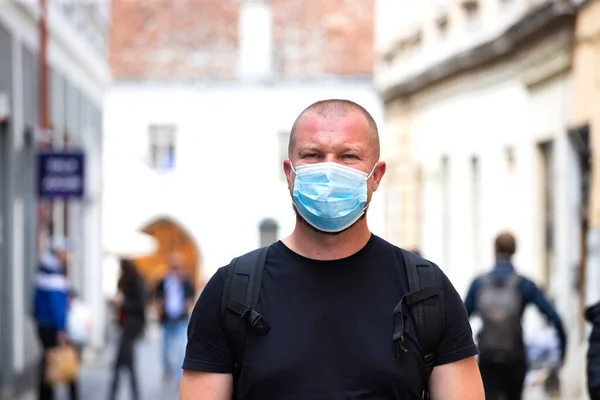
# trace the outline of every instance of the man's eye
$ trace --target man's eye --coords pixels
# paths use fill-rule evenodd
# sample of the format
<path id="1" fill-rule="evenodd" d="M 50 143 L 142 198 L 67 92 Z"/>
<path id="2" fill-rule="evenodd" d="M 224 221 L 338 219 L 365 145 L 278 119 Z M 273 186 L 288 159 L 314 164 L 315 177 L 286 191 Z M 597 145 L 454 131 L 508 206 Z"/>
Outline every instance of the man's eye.
<path id="1" fill-rule="evenodd" d="M 304 155 L 304 158 L 312 158 L 317 157 L 317 154 L 311 153 L 312 154 L 308 154 Z"/>
<path id="2" fill-rule="evenodd" d="M 346 155 L 344 155 L 343 158 L 345 158 L 356 159 L 357 157 L 356 155 L 348 154 Z"/>

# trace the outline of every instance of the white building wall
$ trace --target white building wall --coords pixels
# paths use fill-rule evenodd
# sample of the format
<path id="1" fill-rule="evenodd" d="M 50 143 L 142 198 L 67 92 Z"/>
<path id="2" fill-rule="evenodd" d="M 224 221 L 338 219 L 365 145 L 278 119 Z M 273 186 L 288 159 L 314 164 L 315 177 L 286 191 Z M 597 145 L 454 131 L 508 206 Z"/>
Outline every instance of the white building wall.
<path id="1" fill-rule="evenodd" d="M 73 282 L 83 297 L 92 307 L 94 315 L 103 316 L 105 306 L 95 285 L 102 270 L 99 266 L 102 246 L 98 218 L 100 193 L 89 188 L 96 187 L 100 180 L 95 163 L 101 160 L 101 147 L 93 143 L 94 138 L 99 144 L 102 133 L 97 126 L 82 123 L 81 131 L 70 133 L 77 144 L 83 145 L 86 153 L 86 164 L 88 184 L 87 197 L 81 201 L 74 201 L 71 223 L 71 233 L 78 249 L 73 258 L 78 261 Z M 78 32 L 72 21 L 66 18 L 55 3 L 48 2 L 48 66 L 57 71 L 97 109 L 101 110 L 104 90 L 111 78 L 106 59 L 100 54 L 91 50 L 89 44 Z M 14 154 L 23 151 L 25 126 L 22 107 L 23 97 L 23 69 L 21 58 L 23 45 L 37 53 L 39 48 L 39 32 L 38 28 L 39 6 L 38 2 L 20 1 L 0 1 L 0 22 L 10 33 L 13 39 L 14 108 L 11 114 L 11 121 L 14 125 Z M 23 243 L 24 217 L 23 201 L 36 200 L 27 198 L 14 200 L 14 234 L 15 240 L 13 249 L 14 311 L 15 320 L 12 324 L 15 339 L 14 348 L 15 369 L 18 373 L 30 363 L 37 362 L 38 358 L 30 343 L 37 343 L 31 319 L 26 317 L 29 313 L 22 301 L 26 294 L 20 292 L 29 285 L 23 273 L 25 260 L 24 250 L 38 247 L 33 243 Z M 99 344 L 104 329 L 101 317 L 95 327 L 93 344 Z M 84 143 L 81 139 L 87 134 L 94 137 Z M 33 100 L 38 101 L 37 93 Z"/>
<path id="2" fill-rule="evenodd" d="M 557 300 L 556 305 L 569 333 L 571 350 L 567 366 L 564 370 L 563 395 L 579 397 L 581 388 L 578 377 L 582 374 L 581 349 L 578 345 L 578 304 L 574 287 L 575 267 L 579 257 L 578 209 L 579 205 L 578 166 L 566 133 L 570 109 L 565 104 L 571 95 L 571 75 L 564 74 L 529 89 L 507 68 L 505 73 L 490 72 L 484 76 L 472 77 L 467 87 L 458 80 L 447 87 L 443 94 L 433 92 L 416 97 L 411 134 L 415 139 L 419 160 L 425 171 L 422 232 L 422 247 L 424 255 L 439 263 L 460 293 L 465 296 L 471 281 L 476 275 L 488 270 L 493 264 L 493 242 L 499 231 L 510 230 L 517 236 L 518 248 L 514 261 L 519 272 L 539 283 L 550 281 L 549 296 Z M 551 276 L 544 276 L 543 256 L 544 249 L 541 157 L 537 147 L 539 142 L 554 140 L 554 167 L 555 261 Z M 481 172 L 479 236 L 474 238 L 472 219 L 476 208 L 472 200 L 472 183 L 469 161 L 473 155 L 479 157 Z M 450 192 L 447 197 L 449 212 L 445 221 L 441 213 L 444 200 L 441 164 L 443 155 L 449 158 Z M 532 332 L 539 328 L 542 320 L 533 306 L 526 314 L 526 330 Z M 506 157 L 506 148 L 514 150 L 514 171 L 511 176 Z M 481 254 L 481 262 L 476 262 L 475 248 Z"/>
<path id="3" fill-rule="evenodd" d="M 165 215 L 181 223 L 191 234 L 198 244 L 204 267 L 204 277 L 208 278 L 220 267 L 229 263 L 232 258 L 259 246 L 259 223 L 266 217 L 274 218 L 278 222 L 281 237 L 292 232 L 295 220 L 287 185 L 281 178 L 278 140 L 280 132 L 289 130 L 296 116 L 313 101 L 329 98 L 346 98 L 357 102 L 370 111 L 377 122 L 382 121 L 382 107 L 369 81 L 290 83 L 271 86 L 241 84 L 187 87 L 163 86 L 152 84 L 120 84 L 113 87 L 106 99 L 105 105 L 104 236 L 109 236 L 122 229 L 140 229 L 154 218 Z M 157 173 L 146 166 L 148 150 L 148 126 L 155 123 L 175 124 L 177 128 L 176 165 L 171 173 Z M 373 231 L 383 237 L 383 196 L 376 194 L 369 210 L 369 222 Z"/>
<path id="4" fill-rule="evenodd" d="M 466 293 L 469 281 L 475 273 L 490 265 L 493 260 L 493 238 L 499 230 L 512 228 L 506 225 L 507 219 L 504 215 L 503 146 L 514 137 L 522 137 L 525 113 L 526 94 L 516 81 L 507 80 L 504 75 L 498 75 L 493 79 L 487 75 L 477 84 L 462 85 L 458 83 L 441 95 L 425 95 L 415 101 L 413 120 L 411 135 L 416 142 L 416 149 L 420 162 L 428 173 L 423 211 L 424 221 L 422 239 L 424 253 L 436 261 L 448 272 L 460 293 Z M 471 159 L 478 156 L 480 169 L 480 194 L 479 227 L 480 237 L 473 238 Z M 441 160 L 446 155 L 449 161 L 449 179 L 447 227 L 443 228 L 442 208 L 443 204 Z M 525 260 L 530 257 L 526 245 L 518 254 L 518 261 Z M 476 245 L 480 248 L 480 259 L 477 265 L 473 251 L 467 251 Z M 445 241 L 441 233 L 447 229 Z"/>
<path id="5" fill-rule="evenodd" d="M 474 274 L 485 269 L 493 263 L 493 239 L 501 230 L 513 230 L 519 239 L 519 250 L 515 259 L 523 273 L 538 281 L 542 278 L 539 256 L 541 217 L 540 212 L 541 198 L 537 188 L 540 177 L 536 144 L 541 140 L 556 138 L 558 153 L 566 151 L 566 131 L 565 114 L 562 110 L 564 97 L 569 95 L 570 77 L 557 79 L 545 89 L 538 92 L 528 92 L 518 79 L 508 72 L 504 74 L 489 75 L 466 86 L 458 82 L 442 96 L 424 95 L 417 99 L 411 132 L 412 137 L 416 139 L 418 156 L 425 171 L 424 219 L 422 240 L 424 253 L 440 260 L 444 257 L 442 238 L 439 231 L 443 231 L 442 206 L 443 202 L 441 160 L 444 155 L 449 159 L 450 192 L 448 200 L 450 204 L 448 258 L 442 265 L 453 276 L 453 281 L 462 292 L 466 291 L 468 283 Z M 481 178 L 480 207 L 480 236 L 473 238 L 473 212 L 470 161 L 473 156 L 479 157 Z M 559 199 L 564 198 L 566 171 L 562 166 L 561 158 L 557 158 Z M 513 148 L 515 161 L 515 173 L 509 177 L 506 155 L 506 148 Z M 558 253 L 564 258 L 567 250 L 567 233 L 559 235 Z M 567 207 L 564 200 L 557 200 L 556 205 L 558 214 L 565 220 Z M 476 246 L 481 250 L 481 262 L 477 264 L 473 253 Z"/>

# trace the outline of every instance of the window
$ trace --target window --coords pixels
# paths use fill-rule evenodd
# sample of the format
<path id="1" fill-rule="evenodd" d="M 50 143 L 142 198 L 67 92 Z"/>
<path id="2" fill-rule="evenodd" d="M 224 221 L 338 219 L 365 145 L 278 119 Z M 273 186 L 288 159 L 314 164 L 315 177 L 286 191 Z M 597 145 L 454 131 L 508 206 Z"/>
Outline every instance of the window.
<path id="1" fill-rule="evenodd" d="M 473 259 L 476 267 L 480 267 L 481 259 L 479 237 L 480 239 L 480 219 L 481 203 L 480 199 L 481 193 L 481 179 L 480 162 L 479 157 L 473 156 L 471 159 L 471 192 L 472 214 L 472 235 Z"/>
<path id="2" fill-rule="evenodd" d="M 439 13 L 435 21 L 438 29 L 439 35 L 441 37 L 445 37 L 447 33 L 449 21 L 448 14 L 444 12 L 443 13 Z"/>
<path id="3" fill-rule="evenodd" d="M 462 7 L 465 13 L 466 21 L 466 27 L 470 30 L 477 29 L 479 22 L 479 14 L 480 6 L 478 0 L 462 0 Z"/>
<path id="4" fill-rule="evenodd" d="M 442 210 L 442 231 L 443 261 L 446 266 L 450 265 L 450 235 L 451 231 L 450 226 L 451 215 L 450 192 L 451 185 L 450 178 L 451 174 L 450 169 L 450 161 L 448 156 L 444 155 L 441 160 L 441 172 Z"/>
<path id="5" fill-rule="evenodd" d="M 541 204 L 543 223 L 542 231 L 543 237 L 542 257 L 543 261 L 544 275 L 543 279 L 545 288 L 548 289 L 550 278 L 554 271 L 555 242 L 554 233 L 555 224 L 554 203 L 554 191 L 555 187 L 554 170 L 554 148 L 552 140 L 538 144 L 538 150 L 541 156 Z"/>
<path id="6" fill-rule="evenodd" d="M 504 149 L 505 154 L 506 174 L 505 191 L 504 189 L 505 197 L 505 219 L 513 228 L 515 221 L 514 219 L 517 206 L 516 201 L 516 161 L 514 148 L 509 146 Z"/>
<path id="7" fill-rule="evenodd" d="M 158 170 L 170 170 L 174 168 L 175 164 L 176 129 L 175 125 L 151 125 L 149 128 L 149 163 L 152 168 Z"/>
<path id="8" fill-rule="evenodd" d="M 413 58 L 417 58 L 420 54 L 422 49 L 423 39 L 421 30 L 416 30 L 410 35 L 406 38 L 408 48 L 410 49 L 410 53 Z"/>
<path id="9" fill-rule="evenodd" d="M 288 147 L 290 134 L 289 131 L 281 131 L 278 135 L 278 159 L 279 163 L 278 168 L 280 174 L 280 178 L 282 181 L 286 181 L 286 177 L 283 168 L 283 163 L 288 157 Z"/>
<path id="10" fill-rule="evenodd" d="M 260 247 L 264 247 L 269 245 L 273 243 L 278 240 L 278 225 L 276 221 L 270 218 L 267 218 L 262 221 L 259 226 L 260 238 Z"/>

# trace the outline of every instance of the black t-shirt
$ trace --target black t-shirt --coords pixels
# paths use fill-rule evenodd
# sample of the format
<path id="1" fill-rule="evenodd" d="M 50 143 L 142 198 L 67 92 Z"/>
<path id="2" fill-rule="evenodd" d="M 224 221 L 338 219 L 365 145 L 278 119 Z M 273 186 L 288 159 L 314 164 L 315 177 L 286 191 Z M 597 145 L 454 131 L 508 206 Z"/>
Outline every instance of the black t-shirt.
<path id="1" fill-rule="evenodd" d="M 350 257 L 332 261 L 319 261 L 305 258 L 288 249 L 282 242 L 273 243 L 268 252 L 257 311 L 269 321 L 271 329 L 267 335 L 249 334 L 245 349 L 242 372 L 237 385 L 238 397 L 245 400 L 294 399 L 303 400 L 372 399 L 419 399 L 427 380 L 420 348 L 413 329 L 406 335 L 408 352 L 397 356 L 393 342 L 393 309 L 409 288 L 400 249 L 373 235 L 366 246 Z M 234 360 L 220 321 L 220 304 L 227 267 L 222 267 L 209 281 L 196 305 L 190 321 L 184 369 L 221 373 L 232 373 Z M 437 365 L 450 363 L 476 355 L 477 351 L 462 300 L 445 275 L 443 279 L 446 307 L 445 334 L 439 345 Z"/>

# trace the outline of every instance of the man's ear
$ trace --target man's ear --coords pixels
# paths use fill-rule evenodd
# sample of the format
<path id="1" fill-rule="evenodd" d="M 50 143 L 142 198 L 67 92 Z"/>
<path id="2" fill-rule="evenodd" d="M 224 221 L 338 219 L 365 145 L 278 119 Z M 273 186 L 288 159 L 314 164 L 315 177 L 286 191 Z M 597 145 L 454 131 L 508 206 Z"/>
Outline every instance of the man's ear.
<path id="1" fill-rule="evenodd" d="M 288 189 L 291 191 L 293 188 L 295 178 L 295 174 L 292 168 L 291 160 L 287 159 L 283 161 L 283 167 L 287 182 L 288 186 Z"/>
<path id="2" fill-rule="evenodd" d="M 372 175 L 373 181 L 373 191 L 377 190 L 384 175 L 386 171 L 387 167 L 385 161 L 379 161 L 376 165 Z"/>

